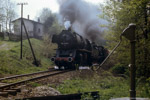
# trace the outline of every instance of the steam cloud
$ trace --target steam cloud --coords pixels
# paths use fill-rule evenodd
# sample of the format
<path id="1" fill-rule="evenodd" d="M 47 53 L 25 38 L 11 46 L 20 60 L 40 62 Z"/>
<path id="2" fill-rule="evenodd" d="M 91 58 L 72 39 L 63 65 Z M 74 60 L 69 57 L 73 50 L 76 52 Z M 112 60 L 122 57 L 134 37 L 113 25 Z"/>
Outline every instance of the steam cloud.
<path id="1" fill-rule="evenodd" d="M 58 0 L 58 2 L 60 6 L 60 8 L 59 13 L 62 19 L 61 20 L 65 22 L 66 21 L 70 21 L 72 27 L 74 31 L 87 38 L 91 40 L 92 41 L 103 40 L 102 34 L 103 36 L 103 30 L 98 26 L 103 23 L 105 22 L 99 18 L 98 15 L 99 15 L 101 11 L 100 11 L 98 6 L 91 4 L 87 3 L 86 1 L 80 0 Z"/>
<path id="2" fill-rule="evenodd" d="M 72 26 L 71 25 L 70 21 L 65 21 L 64 25 L 66 29 L 70 29 L 68 28 Z"/>

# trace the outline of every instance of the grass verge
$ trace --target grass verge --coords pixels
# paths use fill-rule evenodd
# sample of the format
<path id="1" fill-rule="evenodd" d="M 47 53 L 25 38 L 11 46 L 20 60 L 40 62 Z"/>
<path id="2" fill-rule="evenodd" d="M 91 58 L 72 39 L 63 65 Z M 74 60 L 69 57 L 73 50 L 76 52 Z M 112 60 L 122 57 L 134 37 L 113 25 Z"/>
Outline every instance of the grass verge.
<path id="1" fill-rule="evenodd" d="M 44 54 L 48 52 L 44 52 L 46 48 L 45 49 L 45 44 L 42 40 L 32 39 L 31 38 L 31 43 L 33 47 L 35 54 L 36 57 L 38 61 L 40 61 L 41 64 L 38 67 L 33 64 L 33 62 L 34 60 L 27 40 L 23 40 L 23 58 L 21 61 L 20 56 L 20 42 L 8 41 L 0 41 L 0 75 L 3 76 L 5 74 L 21 74 L 30 73 L 38 71 L 46 70 L 52 65 L 52 61 L 51 63 L 50 58 L 46 57 Z M 51 49 L 53 49 L 52 46 Z"/>
<path id="2" fill-rule="evenodd" d="M 129 97 L 129 93 L 130 87 L 129 76 L 128 78 L 118 77 L 113 76 L 110 72 L 106 71 L 105 71 L 100 74 L 102 75 L 99 75 L 95 73 L 92 77 L 89 75 L 83 78 L 84 77 L 77 77 L 70 80 L 66 80 L 63 84 L 61 84 L 55 88 L 58 90 L 63 94 L 78 93 L 94 91 L 99 91 L 100 96 L 100 100 L 108 100 L 112 98 Z M 145 83 L 137 85 L 137 91 L 136 89 L 137 95 L 137 97 L 150 97 L 149 93 L 150 91 L 148 90 L 150 86 L 150 84 L 146 83 L 148 86 L 149 87 L 145 86 Z"/>

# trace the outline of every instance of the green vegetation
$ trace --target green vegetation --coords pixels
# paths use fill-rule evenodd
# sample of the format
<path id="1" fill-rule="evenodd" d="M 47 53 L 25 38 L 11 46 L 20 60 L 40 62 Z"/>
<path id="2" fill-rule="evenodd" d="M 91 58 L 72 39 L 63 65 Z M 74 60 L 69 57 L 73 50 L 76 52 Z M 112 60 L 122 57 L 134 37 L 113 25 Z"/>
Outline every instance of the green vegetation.
<path id="1" fill-rule="evenodd" d="M 37 87 L 42 85 L 42 84 L 34 82 L 31 82 L 27 84 L 32 87 Z"/>
<path id="2" fill-rule="evenodd" d="M 127 67 L 123 65 L 118 63 L 119 64 L 117 64 L 111 68 L 112 73 L 117 74 L 125 74 L 127 70 Z"/>
<path id="3" fill-rule="evenodd" d="M 126 79 L 119 77 L 115 77 L 111 75 L 112 74 L 108 72 L 104 72 L 100 75 L 95 74 L 93 77 L 89 78 L 88 77 L 86 78 L 80 78 L 80 77 L 70 80 L 65 81 L 64 83 L 57 87 L 57 88 L 61 93 L 65 94 L 73 93 L 77 93 L 81 92 L 79 93 L 90 91 L 99 91 L 101 99 L 102 100 L 107 100 L 113 97 L 125 97 L 129 96 L 129 84 L 127 80 L 126 82 Z"/>
<path id="4" fill-rule="evenodd" d="M 38 66 L 38 67 L 33 64 L 32 64 L 34 60 L 32 54 L 27 40 L 24 40 L 23 43 L 23 58 L 21 61 L 20 56 L 20 42 L 6 41 L 0 41 L 0 74 L 21 74 L 34 72 L 43 70 L 47 70 L 52 64 L 50 60 L 50 55 L 49 58 L 46 56 L 47 52 L 46 44 L 42 40 L 32 39 L 31 40 L 31 41 L 36 57 L 39 62 L 40 60 L 40 66 Z M 51 44 L 51 48 L 48 49 L 50 54 L 54 53 L 53 49 L 57 46 Z"/>
<path id="5" fill-rule="evenodd" d="M 85 79 L 85 77 L 82 76 L 86 76 L 81 73 L 83 75 L 81 75 L 82 77 L 77 77 L 70 80 L 67 80 L 62 84 L 56 87 L 62 94 L 79 93 L 91 91 L 99 91 L 100 96 L 100 100 L 109 100 L 111 98 L 125 97 L 129 97 L 129 91 L 130 85 L 129 78 L 118 77 L 114 77 L 110 72 L 104 71 L 100 74 L 101 75 L 96 74 L 91 77 L 91 75 L 87 75 Z M 149 88 L 148 88 L 142 83 L 139 84 L 136 91 L 137 93 L 137 97 L 150 97 L 150 93 Z M 148 84 L 147 82 L 147 86 L 150 86 L 149 82 Z"/>
<path id="6" fill-rule="evenodd" d="M 150 97 L 150 80 L 149 82 L 150 76 L 150 51 L 149 53 L 150 45 L 150 23 L 149 25 L 150 19 L 149 20 L 150 16 L 148 9 L 149 5 L 149 0 L 123 0 L 123 2 L 119 2 L 114 0 L 107 0 L 106 4 L 100 7 L 103 9 L 103 15 L 100 15 L 100 17 L 105 19 L 109 22 L 108 23 L 107 25 L 101 25 L 108 28 L 107 32 L 106 30 L 107 35 L 105 37 L 107 41 L 107 47 L 110 51 L 119 41 L 119 39 L 120 35 L 125 28 L 131 23 L 135 23 L 136 25 L 136 83 L 137 93 L 136 91 L 137 96 L 142 97 Z M 130 43 L 127 39 L 123 38 L 123 40 L 121 44 L 112 57 L 114 59 L 109 59 L 116 63 L 113 66 L 109 67 L 111 72 L 116 75 L 123 75 L 127 77 L 129 77 L 129 73 L 130 71 L 128 67 L 128 65 L 130 62 Z M 117 81 L 119 82 L 115 85 L 123 84 L 123 88 L 126 83 L 127 82 Z M 119 87 L 114 90 L 117 92 Z M 109 92 L 111 91 L 110 89 Z M 110 94 L 112 93 L 107 93 Z"/>
<path id="7" fill-rule="evenodd" d="M 107 42 L 107 46 L 110 50 L 111 49 L 118 43 L 120 34 L 121 34 L 124 29 L 131 23 L 135 23 L 137 27 L 136 28 L 136 59 L 137 77 L 145 77 L 145 80 L 150 77 L 150 61 L 149 63 L 150 55 L 150 51 L 149 53 L 150 44 L 149 46 L 150 40 L 150 31 L 149 16 L 147 7 L 148 7 L 149 0 L 123 0 L 123 2 L 117 2 L 113 0 L 107 0 L 107 2 L 105 6 L 102 6 L 103 12 L 103 16 L 99 16 L 107 20 L 109 23 L 109 24 L 105 26 L 108 28 L 106 38 Z M 130 43 L 127 39 L 123 38 L 123 40 L 121 44 L 117 50 L 114 56 L 115 59 L 118 64 L 121 64 L 121 66 L 127 66 L 130 62 Z"/>
<path id="8" fill-rule="evenodd" d="M 131 23 L 136 23 L 137 27 L 136 28 L 136 95 L 139 97 L 150 97 L 150 44 L 150 15 L 148 15 L 147 7 L 150 0 L 123 0 L 123 2 L 117 2 L 117 0 L 107 0 L 106 4 L 100 7 L 103 9 L 103 15 L 100 15 L 100 17 L 105 19 L 109 22 L 108 25 L 102 26 L 108 29 L 106 32 L 107 34 L 105 39 L 107 40 L 106 46 L 110 51 L 118 43 L 120 35 L 124 29 Z M 64 81 L 65 82 L 61 84 L 56 86 L 52 84 L 48 85 L 56 88 L 63 94 L 68 94 L 73 93 L 93 91 L 99 91 L 101 100 L 107 100 L 111 98 L 120 97 L 125 97 L 129 96 L 129 89 L 130 84 L 128 64 L 130 63 L 130 44 L 127 39 L 123 38 L 123 40 L 120 46 L 110 58 L 109 60 L 111 60 L 108 64 L 104 69 L 108 71 L 102 71 L 97 74 L 95 73 L 93 76 L 89 75 L 83 78 L 83 74 L 81 78 L 76 76 L 73 79 Z M 56 18 L 56 14 L 53 14 L 50 10 L 46 8 L 41 13 L 42 22 L 44 23 L 45 33 L 46 35 L 43 37 L 44 41 L 35 39 L 30 39 L 37 59 L 40 63 L 39 68 L 32 64 L 34 59 L 33 59 L 31 51 L 27 40 L 23 40 L 23 58 L 24 59 L 20 60 L 20 42 L 16 42 L 4 40 L 0 37 L 0 75 L 9 74 L 18 74 L 29 73 L 38 71 L 45 70 L 53 64 L 50 61 L 50 57 L 53 55 L 54 51 L 53 49 L 57 47 L 51 43 L 49 38 L 54 34 L 58 34 L 64 26 L 60 26 Z M 40 86 L 41 84 L 32 82 L 34 83 L 29 83 L 33 87 Z M 121 75 L 123 77 L 117 77 Z"/>
<path id="9" fill-rule="evenodd" d="M 59 22 L 57 16 L 57 14 L 56 13 L 52 13 L 50 9 L 48 8 L 43 8 L 41 11 L 39 17 L 40 15 L 40 18 L 44 25 L 44 32 L 48 35 L 50 36 L 54 34 L 59 34 L 60 33 L 63 28 L 64 30 L 64 26 L 60 23 Z"/>

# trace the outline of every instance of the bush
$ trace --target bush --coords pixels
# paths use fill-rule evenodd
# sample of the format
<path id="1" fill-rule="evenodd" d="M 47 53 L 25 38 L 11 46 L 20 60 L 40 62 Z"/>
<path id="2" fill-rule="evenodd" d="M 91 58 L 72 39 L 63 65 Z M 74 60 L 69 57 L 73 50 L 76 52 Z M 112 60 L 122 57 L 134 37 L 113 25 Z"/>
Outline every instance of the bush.
<path id="1" fill-rule="evenodd" d="M 113 67 L 112 67 L 111 71 L 112 69 L 112 73 L 117 74 L 124 74 L 126 71 L 127 67 L 125 65 L 118 63 L 120 64 L 117 64 Z"/>
<path id="2" fill-rule="evenodd" d="M 150 78 L 146 79 L 146 80 L 144 83 L 143 81 L 138 84 L 137 88 L 136 92 L 137 90 L 137 95 L 139 95 L 141 97 L 146 97 L 150 98 Z M 144 80 L 145 80 L 145 79 L 144 78 Z"/>
<path id="3" fill-rule="evenodd" d="M 53 56 L 54 56 L 54 54 L 56 51 L 57 45 L 52 43 L 51 40 L 51 38 L 49 34 L 45 34 L 43 37 L 43 39 L 44 43 L 42 48 L 43 54 L 45 57 L 50 58 Z"/>

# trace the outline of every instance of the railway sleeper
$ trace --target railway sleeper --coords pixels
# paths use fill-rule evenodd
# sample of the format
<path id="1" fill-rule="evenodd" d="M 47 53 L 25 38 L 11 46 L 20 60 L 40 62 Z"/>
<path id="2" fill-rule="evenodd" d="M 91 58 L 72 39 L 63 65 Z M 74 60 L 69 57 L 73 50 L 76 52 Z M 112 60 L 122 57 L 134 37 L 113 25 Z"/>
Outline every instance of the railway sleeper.
<path id="1" fill-rule="evenodd" d="M 4 92 L 9 92 L 7 93 L 14 96 L 18 93 L 17 92 L 16 90 L 4 90 Z"/>
<path id="2" fill-rule="evenodd" d="M 0 96 L 7 97 L 8 95 L 9 94 L 14 96 L 18 93 L 16 92 L 21 92 L 21 88 L 12 88 L 10 89 L 2 90 L 2 92 L 0 92 Z"/>
<path id="3" fill-rule="evenodd" d="M 8 92 L 0 92 L 0 96 L 4 97 L 8 97 Z"/>
<path id="4" fill-rule="evenodd" d="M 21 92 L 21 89 L 19 88 L 13 88 L 10 90 L 16 90 L 16 92 Z"/>

